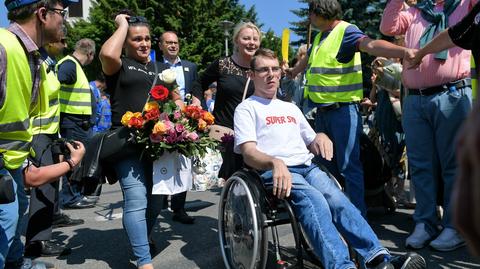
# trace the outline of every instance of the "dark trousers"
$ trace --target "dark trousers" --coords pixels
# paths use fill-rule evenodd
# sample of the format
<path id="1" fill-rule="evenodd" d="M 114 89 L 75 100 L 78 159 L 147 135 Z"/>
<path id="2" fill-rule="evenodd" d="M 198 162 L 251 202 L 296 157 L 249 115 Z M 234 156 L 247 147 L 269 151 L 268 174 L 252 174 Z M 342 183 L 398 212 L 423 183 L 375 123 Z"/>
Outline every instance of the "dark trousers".
<path id="1" fill-rule="evenodd" d="M 170 206 L 172 211 L 176 213 L 182 210 L 184 210 L 184 208 L 186 200 L 187 191 L 185 191 L 171 196 Z M 165 195 L 163 199 L 163 201 L 164 205 L 168 205 L 167 204 L 168 195 Z"/>
<path id="2" fill-rule="evenodd" d="M 83 197 L 81 193 L 82 187 L 80 182 L 76 181 L 72 181 L 66 180 L 70 177 L 71 173 L 68 173 L 63 179 L 62 184 L 61 199 L 62 205 L 71 205 L 76 203 L 80 201 Z M 90 138 L 92 133 L 91 129 L 85 130 L 81 127 L 81 124 L 72 124 L 70 123 L 74 122 L 71 118 L 68 126 L 63 126 L 61 121 L 60 128 L 60 132 L 62 137 L 68 139 L 76 140 L 82 142 L 86 146 Z"/>
<path id="3" fill-rule="evenodd" d="M 54 182 L 37 187 L 31 189 L 28 223 L 26 233 L 26 242 L 41 240 L 50 240 L 52 233 L 52 223 L 54 214 L 59 213 L 58 205 L 59 189 L 59 181 Z M 50 165 L 58 162 L 58 156 L 53 156 L 50 145 L 59 135 L 38 134 L 33 137 L 32 146 L 36 154 L 36 162 L 42 166 Z"/>

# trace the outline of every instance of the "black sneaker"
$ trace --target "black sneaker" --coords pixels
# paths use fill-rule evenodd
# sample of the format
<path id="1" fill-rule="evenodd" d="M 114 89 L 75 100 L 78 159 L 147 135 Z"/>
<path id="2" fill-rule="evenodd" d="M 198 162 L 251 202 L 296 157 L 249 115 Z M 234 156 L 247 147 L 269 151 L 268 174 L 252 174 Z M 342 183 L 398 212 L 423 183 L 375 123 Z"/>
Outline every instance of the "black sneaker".
<path id="1" fill-rule="evenodd" d="M 427 268 L 425 259 L 420 255 L 414 252 L 410 252 L 402 256 L 394 256 L 389 262 L 393 265 L 395 269 L 423 269 Z"/>
<path id="2" fill-rule="evenodd" d="M 52 223 L 52 228 L 67 227 L 83 224 L 84 222 L 84 220 L 80 219 L 73 219 L 68 216 L 68 215 L 61 213 L 63 214 L 54 215 Z"/>

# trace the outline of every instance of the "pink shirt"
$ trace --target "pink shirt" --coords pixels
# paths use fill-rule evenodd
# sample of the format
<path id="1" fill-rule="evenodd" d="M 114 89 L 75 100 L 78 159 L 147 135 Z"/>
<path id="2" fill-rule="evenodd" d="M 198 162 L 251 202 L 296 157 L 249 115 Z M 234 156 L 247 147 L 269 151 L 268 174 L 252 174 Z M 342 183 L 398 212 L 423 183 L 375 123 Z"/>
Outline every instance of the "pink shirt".
<path id="1" fill-rule="evenodd" d="M 435 54 L 430 54 L 424 57 L 422 62 L 417 69 L 408 69 L 404 67 L 402 75 L 402 81 L 407 88 L 425 88 L 440 85 L 470 76 L 470 62 L 471 52 L 460 48 L 457 46 L 448 50 L 448 56 L 445 61 L 435 59 Z M 391 0 L 385 8 L 380 27 L 380 31 L 386 35 L 400 35 L 405 34 L 405 45 L 409 48 L 419 48 L 419 41 L 424 31 L 429 24 L 426 20 L 422 18 L 420 11 L 416 8 L 412 7 L 402 12 L 404 0 Z M 454 12 L 449 17 L 449 26 L 453 26 L 463 18 L 478 0 L 461 0 L 461 2 Z M 435 11 L 439 11 L 443 10 L 443 3 L 435 7 Z"/>

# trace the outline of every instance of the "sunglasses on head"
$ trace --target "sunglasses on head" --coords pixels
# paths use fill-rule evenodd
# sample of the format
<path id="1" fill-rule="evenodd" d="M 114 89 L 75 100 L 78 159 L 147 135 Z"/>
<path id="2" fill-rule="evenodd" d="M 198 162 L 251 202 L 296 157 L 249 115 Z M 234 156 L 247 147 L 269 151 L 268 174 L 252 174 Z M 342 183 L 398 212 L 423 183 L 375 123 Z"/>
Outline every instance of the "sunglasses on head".
<path id="1" fill-rule="evenodd" d="M 139 16 L 132 16 L 128 18 L 128 20 L 129 24 L 138 23 L 148 23 L 147 19 L 145 17 Z"/>

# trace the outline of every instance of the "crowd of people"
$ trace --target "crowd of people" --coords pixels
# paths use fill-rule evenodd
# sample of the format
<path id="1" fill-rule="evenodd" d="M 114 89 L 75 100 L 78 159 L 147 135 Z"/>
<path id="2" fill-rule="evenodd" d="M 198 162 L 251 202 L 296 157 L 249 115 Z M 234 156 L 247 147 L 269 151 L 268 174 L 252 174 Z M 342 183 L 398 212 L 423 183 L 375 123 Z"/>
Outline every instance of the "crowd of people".
<path id="1" fill-rule="evenodd" d="M 93 151 L 88 145 L 110 130 L 121 130 L 123 114 L 128 111 L 142 111 L 158 74 L 167 68 L 175 72 L 178 91 L 172 91 L 169 97 L 177 106 L 196 105 L 212 112 L 217 124 L 234 130 L 234 143 L 223 144 L 221 168 L 217 177 L 227 179 L 236 171 L 246 166 L 259 171 L 264 184 L 272 186 L 274 195 L 282 199 L 288 197 L 300 222 L 325 268 L 357 268 L 340 235 L 355 250 L 366 268 L 426 268 L 425 258 L 413 252 L 403 256 L 394 256 L 381 244 L 367 221 L 366 189 L 360 142 L 363 129 L 361 104 L 374 111 L 381 147 L 389 149 L 382 154 L 392 171 L 392 178 L 401 191 L 409 173 L 415 200 L 414 227 L 405 241 L 405 247 L 415 250 L 429 246 L 438 251 L 452 251 L 468 243 L 479 255 L 478 179 L 477 170 L 478 104 L 472 109 L 472 91 L 477 85 L 479 71 L 480 5 L 476 0 L 431 0 L 417 1 L 390 0 L 386 5 L 379 30 L 385 35 L 395 37 L 395 42 L 372 39 L 355 25 L 342 20 L 342 8 L 337 0 L 309 0 L 308 12 L 310 24 L 319 30 L 312 44 L 301 46 L 292 67 L 278 60 L 274 52 L 261 48 L 262 32 L 252 22 L 239 22 L 233 30 L 233 54 L 214 60 L 200 75 L 196 64 L 179 57 L 180 41 L 175 31 L 164 31 L 158 41 L 159 59 L 151 59 L 152 39 L 150 25 L 146 19 L 123 9 L 115 18 L 116 29 L 101 47 L 99 54 L 102 73 L 89 83 L 84 68 L 95 59 L 95 42 L 87 37 L 78 40 L 71 55 L 62 55 L 66 47 L 65 8 L 77 0 L 5 0 L 10 26 L 0 30 L 0 184 L 11 184 L 15 199 L 0 204 L 0 269 L 52 268 L 49 264 L 32 261 L 30 257 L 68 255 L 72 250 L 52 240 L 52 228 L 84 224 L 84 220 L 71 218 L 60 210 L 93 208 L 101 193 L 101 181 L 85 180 L 78 176 L 83 158 Z M 192 225 L 196 220 L 185 211 L 187 192 L 168 195 L 152 195 L 152 161 L 144 157 L 140 147 L 125 144 L 121 150 L 128 153 L 117 157 L 109 163 L 123 193 L 123 225 L 139 269 L 154 269 L 151 252 L 156 247 L 150 235 L 161 210 L 170 207 L 173 221 Z M 364 98 L 361 52 L 379 57 L 372 64 L 372 88 L 369 98 Z M 345 192 L 341 192 L 317 163 L 344 182 Z M 21 239 L 21 225 L 27 221 L 25 245 Z M 405 148 L 408 156 L 408 168 L 400 164 Z M 457 165 L 456 151 L 462 161 Z"/>

